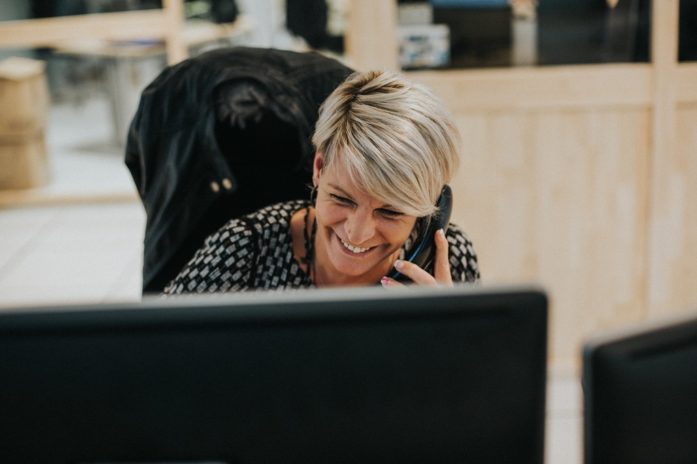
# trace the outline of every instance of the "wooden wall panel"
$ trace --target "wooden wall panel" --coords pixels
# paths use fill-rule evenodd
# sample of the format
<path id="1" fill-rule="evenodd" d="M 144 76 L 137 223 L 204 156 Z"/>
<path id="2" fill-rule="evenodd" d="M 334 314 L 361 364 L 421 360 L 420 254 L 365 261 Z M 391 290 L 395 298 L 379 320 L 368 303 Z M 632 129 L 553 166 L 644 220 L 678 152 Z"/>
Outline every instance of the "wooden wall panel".
<path id="1" fill-rule="evenodd" d="M 661 160 L 665 165 L 663 171 L 664 175 L 655 187 L 662 190 L 662 195 L 658 196 L 652 219 L 654 228 L 662 231 L 662 236 L 667 238 L 659 243 L 655 243 L 652 255 L 652 264 L 656 268 L 650 283 L 650 297 L 649 314 L 653 317 L 661 317 L 686 310 L 697 311 L 697 103 L 687 103 L 678 106 L 676 114 L 676 141 L 673 153 L 662 153 Z"/>
<path id="2" fill-rule="evenodd" d="M 550 353 L 554 360 L 575 362 L 583 339 L 599 328 L 606 329 L 645 317 L 646 237 L 650 113 L 645 109 L 625 110 L 504 112 L 486 113 L 457 113 L 456 117 L 465 147 L 461 167 L 452 183 L 455 196 L 454 221 L 462 225 L 472 238 L 479 255 L 483 279 L 487 283 L 538 282 L 549 290 L 552 303 Z"/>
<path id="3" fill-rule="evenodd" d="M 645 63 L 561 66 L 435 71 L 414 71 L 406 73 L 410 79 L 420 82 L 436 90 L 450 105 L 452 111 L 508 111 L 551 110 L 563 108 L 573 110 L 596 108 L 648 107 L 651 103 L 651 93 L 653 82 L 651 66 Z"/>

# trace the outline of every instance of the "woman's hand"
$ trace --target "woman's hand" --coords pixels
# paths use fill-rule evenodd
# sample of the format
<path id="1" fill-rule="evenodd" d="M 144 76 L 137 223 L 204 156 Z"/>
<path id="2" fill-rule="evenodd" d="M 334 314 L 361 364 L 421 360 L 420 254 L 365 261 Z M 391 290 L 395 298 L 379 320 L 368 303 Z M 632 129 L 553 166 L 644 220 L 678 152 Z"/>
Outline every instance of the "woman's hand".
<path id="1" fill-rule="evenodd" d="M 435 286 L 453 286 L 448 257 L 449 246 L 442 228 L 435 232 L 434 239 L 436 249 L 434 263 L 434 275 L 430 274 L 415 264 L 404 260 L 397 260 L 394 267 L 402 274 L 410 278 L 415 284 Z M 402 286 L 403 284 L 386 276 L 381 279 L 381 284 L 385 287 Z"/>

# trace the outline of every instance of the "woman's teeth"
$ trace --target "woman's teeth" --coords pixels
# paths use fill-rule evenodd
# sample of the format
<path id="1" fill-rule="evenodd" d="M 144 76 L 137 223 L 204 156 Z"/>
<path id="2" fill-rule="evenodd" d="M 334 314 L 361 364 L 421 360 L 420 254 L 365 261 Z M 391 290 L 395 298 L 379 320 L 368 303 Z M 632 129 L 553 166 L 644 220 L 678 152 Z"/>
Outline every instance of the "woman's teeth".
<path id="1" fill-rule="evenodd" d="M 340 239 L 341 242 L 343 246 L 349 250 L 354 253 L 360 253 L 368 251 L 371 248 L 363 248 L 354 246 Z"/>

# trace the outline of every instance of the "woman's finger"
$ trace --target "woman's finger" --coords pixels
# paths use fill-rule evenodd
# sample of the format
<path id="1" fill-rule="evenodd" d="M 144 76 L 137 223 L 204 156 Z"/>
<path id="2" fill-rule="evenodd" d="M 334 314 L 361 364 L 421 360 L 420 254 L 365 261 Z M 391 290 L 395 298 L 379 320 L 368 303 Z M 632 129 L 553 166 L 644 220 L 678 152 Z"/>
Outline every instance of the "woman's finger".
<path id="1" fill-rule="evenodd" d="M 415 283 L 421 285 L 429 285 L 434 286 L 439 284 L 434 277 L 430 274 L 415 264 L 404 260 L 397 260 L 394 265 L 395 269 L 409 278 Z"/>
<path id="2" fill-rule="evenodd" d="M 449 262 L 449 245 L 443 229 L 439 229 L 435 234 L 434 241 L 435 241 L 436 249 L 434 265 L 434 275 L 437 282 L 443 285 L 452 285 L 452 279 Z"/>
<path id="3" fill-rule="evenodd" d="M 405 285 L 404 284 L 400 282 L 386 276 L 383 276 L 380 282 L 382 286 L 386 288 L 393 287 L 402 287 Z"/>

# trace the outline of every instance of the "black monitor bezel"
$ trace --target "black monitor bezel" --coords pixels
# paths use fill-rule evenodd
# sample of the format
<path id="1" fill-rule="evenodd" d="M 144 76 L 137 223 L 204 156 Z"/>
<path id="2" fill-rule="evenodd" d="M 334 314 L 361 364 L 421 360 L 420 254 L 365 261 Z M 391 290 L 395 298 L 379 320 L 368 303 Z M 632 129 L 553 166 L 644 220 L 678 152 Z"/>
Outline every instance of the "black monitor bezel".
<path id="1" fill-rule="evenodd" d="M 671 351 L 678 351 L 688 345 L 694 347 L 697 340 L 697 313 L 690 312 L 667 319 L 638 323 L 628 328 L 607 332 L 593 337 L 584 342 L 582 349 L 583 426 L 583 463 L 594 464 L 602 460 L 598 456 L 595 432 L 596 412 L 598 408 L 596 404 L 597 399 L 595 392 L 606 387 L 600 384 L 595 374 L 601 365 L 623 362 L 628 363 L 635 359 L 662 355 Z"/>

